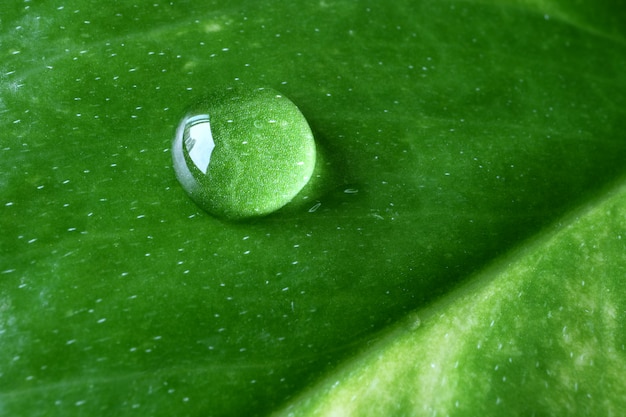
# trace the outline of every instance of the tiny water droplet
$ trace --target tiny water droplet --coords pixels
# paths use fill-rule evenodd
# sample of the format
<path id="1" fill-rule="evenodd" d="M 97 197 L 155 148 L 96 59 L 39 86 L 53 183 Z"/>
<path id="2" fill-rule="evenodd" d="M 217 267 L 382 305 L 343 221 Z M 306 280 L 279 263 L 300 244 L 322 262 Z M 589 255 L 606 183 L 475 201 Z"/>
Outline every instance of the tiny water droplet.
<path id="1" fill-rule="evenodd" d="M 194 106 L 179 123 L 172 145 L 172 157 L 177 178 L 188 195 L 202 208 L 213 215 L 229 219 L 241 219 L 269 214 L 289 203 L 308 182 L 314 170 L 316 154 L 313 136 L 306 120 L 295 104 L 274 90 L 266 88 L 251 89 L 230 89 L 210 96 Z"/>

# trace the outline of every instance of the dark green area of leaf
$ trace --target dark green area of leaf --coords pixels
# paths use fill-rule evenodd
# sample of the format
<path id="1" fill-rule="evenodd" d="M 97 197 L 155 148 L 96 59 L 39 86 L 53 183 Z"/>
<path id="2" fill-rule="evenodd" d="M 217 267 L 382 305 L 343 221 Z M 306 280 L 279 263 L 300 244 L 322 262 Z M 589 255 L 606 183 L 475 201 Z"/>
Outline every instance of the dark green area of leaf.
<path id="1" fill-rule="evenodd" d="M 420 309 L 584 201 L 588 201 L 624 173 L 626 86 L 625 12 L 619 2 L 575 2 L 568 5 L 521 1 L 508 4 L 464 1 L 334 2 L 156 2 L 106 3 L 78 0 L 63 3 L 10 1 L 1 12 L 0 139 L 0 413 L 7 415 L 264 415 L 367 345 L 380 332 L 412 310 Z M 211 218 L 190 202 L 174 178 L 169 147 L 175 126 L 187 107 L 217 86 L 241 85 L 274 87 L 293 100 L 307 117 L 328 165 L 322 165 L 316 190 L 300 195 L 291 207 L 255 222 L 231 224 Z"/>

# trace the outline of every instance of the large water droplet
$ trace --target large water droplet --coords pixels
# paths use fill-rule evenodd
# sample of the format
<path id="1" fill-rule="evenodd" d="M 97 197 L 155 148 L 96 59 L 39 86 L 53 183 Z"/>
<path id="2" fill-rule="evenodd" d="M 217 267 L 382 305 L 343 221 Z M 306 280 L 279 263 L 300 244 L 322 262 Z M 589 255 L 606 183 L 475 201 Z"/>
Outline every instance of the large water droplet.
<path id="1" fill-rule="evenodd" d="M 180 122 L 173 143 L 172 152 L 175 171 L 178 179 L 187 193 L 201 208 L 216 216 L 232 219 L 240 219 L 268 214 L 288 204 L 308 182 L 314 170 L 316 152 L 312 133 L 306 120 L 295 104 L 274 90 L 265 88 L 245 90 L 228 90 L 210 96 L 192 108 Z"/>

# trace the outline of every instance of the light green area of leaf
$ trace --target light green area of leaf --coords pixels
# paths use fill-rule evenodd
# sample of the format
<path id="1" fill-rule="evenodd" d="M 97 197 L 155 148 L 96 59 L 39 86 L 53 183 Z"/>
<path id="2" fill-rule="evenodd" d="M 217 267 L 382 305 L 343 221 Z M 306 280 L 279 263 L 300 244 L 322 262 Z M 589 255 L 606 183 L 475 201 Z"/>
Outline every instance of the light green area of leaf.
<path id="1" fill-rule="evenodd" d="M 626 388 L 622 380 L 626 370 L 626 334 L 623 324 L 626 317 L 626 302 L 623 278 L 626 274 L 626 184 L 622 181 L 615 189 L 607 191 L 605 196 L 566 218 L 565 222 L 550 228 L 544 234 L 470 279 L 470 283 L 452 292 L 429 308 L 411 314 L 383 339 L 341 370 L 330 374 L 322 384 L 304 392 L 300 399 L 286 408 L 283 415 L 296 416 L 368 416 L 397 415 L 426 416 L 505 415 L 509 416 L 546 415 L 619 415 L 626 407 Z"/>
<path id="2" fill-rule="evenodd" d="M 453 1 L 191 2 L 101 2 L 74 0 L 60 3 L 10 0 L 0 15 L 0 415 L 238 416 L 265 415 L 288 406 L 333 407 L 345 394 L 365 392 L 379 369 L 381 407 L 423 411 L 426 388 L 394 387 L 394 379 L 430 382 L 434 407 L 455 411 L 454 395 L 463 393 L 458 409 L 467 416 L 474 407 L 499 416 L 498 398 L 519 414 L 536 404 L 539 410 L 571 408 L 600 414 L 622 406 L 623 384 L 611 378 L 623 367 L 622 292 L 623 181 L 625 170 L 626 54 L 624 8 L 618 1 Z M 280 212 L 246 223 L 229 223 L 210 217 L 189 200 L 175 178 L 169 149 L 176 125 L 191 104 L 219 86 L 260 85 L 281 91 L 301 109 L 313 131 L 319 153 L 315 182 Z M 526 402 L 512 393 L 544 394 L 546 381 L 554 404 Z M 325 383 L 336 376 L 346 383 L 345 391 L 327 393 Z M 397 327 L 419 316 L 423 326 Z M 439 346 L 447 331 L 456 344 Z M 590 381 L 599 374 L 606 379 L 592 387 Z M 582 212 L 580 222 L 565 214 Z M 544 266 L 534 276 L 532 265 Z"/>

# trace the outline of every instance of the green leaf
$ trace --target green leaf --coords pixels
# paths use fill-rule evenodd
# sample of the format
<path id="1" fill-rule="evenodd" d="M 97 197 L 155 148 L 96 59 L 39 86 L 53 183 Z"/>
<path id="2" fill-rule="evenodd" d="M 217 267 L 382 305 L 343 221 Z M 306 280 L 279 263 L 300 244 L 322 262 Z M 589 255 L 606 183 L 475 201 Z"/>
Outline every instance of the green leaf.
<path id="1" fill-rule="evenodd" d="M 404 412 L 499 415 L 561 412 L 600 415 L 623 409 L 624 333 L 621 324 L 626 297 L 620 285 L 623 269 L 626 76 L 626 15 L 619 1 L 485 1 L 307 2 L 99 2 L 79 0 L 57 3 L 10 0 L 0 14 L 0 231 L 0 415 L 238 416 L 263 415 L 282 410 L 314 414 L 352 408 L 400 415 Z M 190 106 L 217 88 L 259 86 L 278 90 L 298 105 L 313 130 L 319 155 L 313 181 L 288 205 L 270 216 L 233 224 L 208 215 L 189 199 L 175 177 L 170 149 L 177 124 Z"/>

